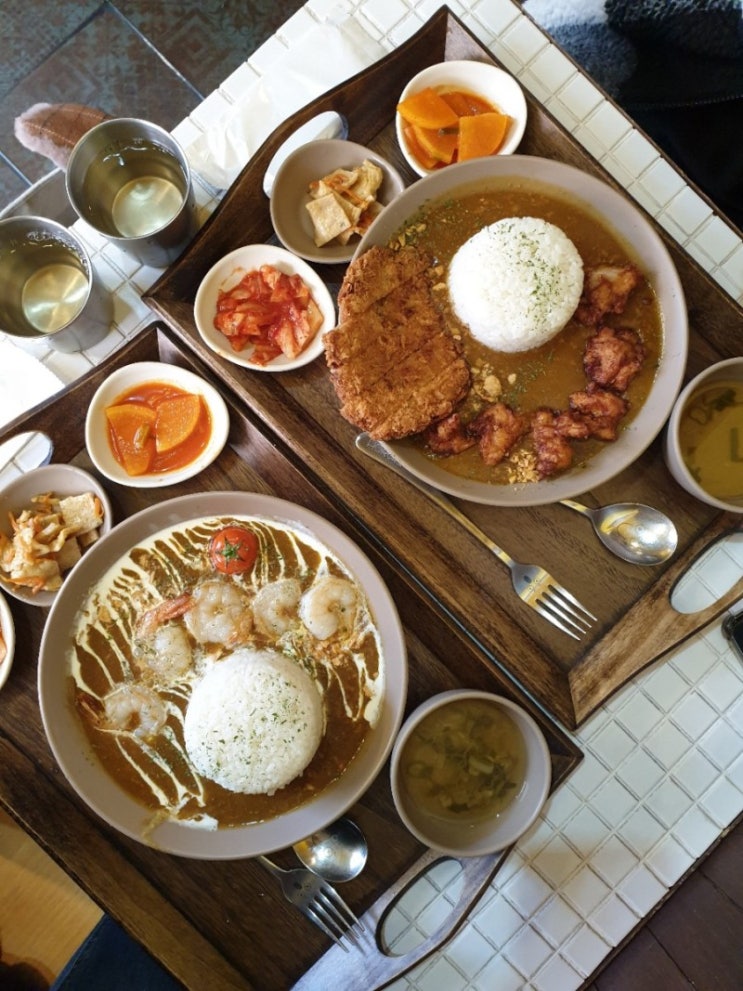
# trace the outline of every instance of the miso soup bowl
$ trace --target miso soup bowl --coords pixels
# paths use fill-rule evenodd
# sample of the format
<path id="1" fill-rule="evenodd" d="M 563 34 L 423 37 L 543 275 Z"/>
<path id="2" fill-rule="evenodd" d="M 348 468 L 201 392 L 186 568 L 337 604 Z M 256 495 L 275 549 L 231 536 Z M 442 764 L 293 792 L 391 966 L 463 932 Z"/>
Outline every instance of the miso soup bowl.
<path id="1" fill-rule="evenodd" d="M 680 393 L 672 409 L 665 432 L 664 443 L 664 456 L 669 470 L 676 481 L 689 493 L 700 501 L 722 510 L 735 513 L 743 513 L 743 492 L 740 502 L 726 501 L 716 497 L 705 490 L 693 476 L 683 457 L 680 435 L 680 428 L 684 413 L 693 395 L 701 386 L 711 384 L 715 382 L 732 380 L 743 384 L 743 357 L 736 357 L 712 364 L 690 380 Z"/>
<path id="2" fill-rule="evenodd" d="M 536 821 L 549 793 L 551 782 L 551 759 L 547 743 L 537 723 L 523 708 L 506 698 L 479 690 L 457 689 L 438 694 L 430 698 L 413 711 L 402 726 L 393 747 L 390 770 L 392 793 L 397 811 L 407 829 L 424 845 L 456 858 L 462 858 L 486 855 L 506 849 L 516 842 Z M 458 822 L 436 817 L 418 805 L 411 796 L 404 784 L 402 768 L 405 750 L 413 734 L 424 719 L 437 709 L 468 699 L 483 700 L 505 712 L 515 723 L 525 745 L 526 763 L 524 779 L 517 793 L 505 809 L 474 823 Z"/>

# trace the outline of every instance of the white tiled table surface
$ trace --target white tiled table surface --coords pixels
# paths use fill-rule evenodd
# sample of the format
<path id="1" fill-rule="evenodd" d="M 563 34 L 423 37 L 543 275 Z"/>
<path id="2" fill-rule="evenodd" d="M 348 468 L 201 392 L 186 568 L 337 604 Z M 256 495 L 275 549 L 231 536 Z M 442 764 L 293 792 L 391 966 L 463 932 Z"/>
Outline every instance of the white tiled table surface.
<path id="1" fill-rule="evenodd" d="M 581 727 L 574 737 L 586 758 L 550 799 L 539 821 L 514 850 L 456 938 L 392 987 L 399 991 L 517 991 L 570 991 L 579 987 L 604 959 L 656 906 L 743 811 L 743 670 L 715 623 L 634 679 Z M 449 7 L 733 299 L 743 303 L 743 244 L 738 236 L 548 39 L 512 0 L 450 0 Z M 246 88 L 328 16 L 346 14 L 385 51 L 392 50 L 422 26 L 440 5 L 434 0 L 322 0 L 311 0 L 173 132 L 184 145 L 232 106 Z M 41 346 L 31 352 L 67 384 L 105 358 L 154 319 L 139 297 L 161 273 L 141 267 L 79 223 L 102 281 L 115 296 L 114 322 L 108 337 L 89 351 L 68 356 Z M 386 932 L 398 952 L 435 928 L 448 911 L 459 868 L 450 862 L 441 866 L 399 906 Z M 743 538 L 729 539 L 687 582 L 686 595 L 703 606 L 727 587 L 743 568 Z M 196 176 L 197 200 L 206 217 L 219 198 Z"/>

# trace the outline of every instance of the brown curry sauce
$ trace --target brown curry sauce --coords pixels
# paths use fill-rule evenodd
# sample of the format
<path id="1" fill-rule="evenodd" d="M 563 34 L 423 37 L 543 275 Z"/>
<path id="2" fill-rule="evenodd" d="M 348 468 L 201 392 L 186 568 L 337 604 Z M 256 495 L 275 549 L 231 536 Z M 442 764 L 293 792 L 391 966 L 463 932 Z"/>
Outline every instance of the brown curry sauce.
<path id="1" fill-rule="evenodd" d="M 496 398 L 527 414 L 541 406 L 565 410 L 570 393 L 586 388 L 582 359 L 585 342 L 594 331 L 572 319 L 555 338 L 538 348 L 518 353 L 497 352 L 476 341 L 455 315 L 450 304 L 443 273 L 459 247 L 482 228 L 506 217 L 538 217 L 558 226 L 573 241 L 586 266 L 639 264 L 630 247 L 598 216 L 581 207 L 558 190 L 535 181 L 507 177 L 469 186 L 454 196 L 443 197 L 428 204 L 407 221 L 395 243 L 412 243 L 431 253 L 442 274 L 436 291 L 450 329 L 461 342 L 473 375 L 473 388 L 459 409 L 465 422 Z M 633 293 L 623 314 L 604 318 L 605 326 L 630 326 L 638 332 L 648 353 L 641 371 L 626 393 L 631 407 L 621 426 L 626 426 L 646 400 L 652 386 L 663 346 L 663 331 L 660 310 L 653 290 L 646 278 Z M 421 437 L 402 442 L 413 445 L 441 468 L 459 476 L 485 483 L 508 484 L 511 480 L 511 458 L 493 468 L 484 464 L 476 447 L 453 456 L 439 457 L 427 450 Z M 573 442 L 576 466 L 585 463 L 606 444 L 596 439 Z M 485 387 L 489 376 L 496 376 L 503 392 L 486 399 Z M 526 439 L 513 451 L 515 457 L 529 445 Z"/>

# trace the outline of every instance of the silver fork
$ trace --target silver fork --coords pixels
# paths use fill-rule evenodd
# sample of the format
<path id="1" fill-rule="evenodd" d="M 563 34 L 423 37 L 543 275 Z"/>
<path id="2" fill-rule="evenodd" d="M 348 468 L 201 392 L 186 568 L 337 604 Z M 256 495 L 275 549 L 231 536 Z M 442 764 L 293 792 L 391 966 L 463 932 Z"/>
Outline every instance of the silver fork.
<path id="1" fill-rule="evenodd" d="M 577 598 L 555 581 L 549 573 L 540 566 L 522 564 L 516 561 L 502 548 L 492 540 L 452 502 L 442 493 L 418 478 L 396 460 L 382 444 L 374 440 L 365 432 L 356 437 L 356 448 L 379 463 L 391 469 L 426 495 L 493 553 L 509 568 L 514 588 L 521 600 L 558 628 L 576 640 L 580 640 L 588 631 L 597 618 L 579 602 Z"/>
<path id="2" fill-rule="evenodd" d="M 298 909 L 336 943 L 349 953 L 349 948 L 343 940 L 347 938 L 353 944 L 357 943 L 359 934 L 364 932 L 365 928 L 345 902 L 332 886 L 307 869 L 299 868 L 287 870 L 279 867 L 264 856 L 256 856 L 261 865 L 278 879 L 285 898 Z"/>

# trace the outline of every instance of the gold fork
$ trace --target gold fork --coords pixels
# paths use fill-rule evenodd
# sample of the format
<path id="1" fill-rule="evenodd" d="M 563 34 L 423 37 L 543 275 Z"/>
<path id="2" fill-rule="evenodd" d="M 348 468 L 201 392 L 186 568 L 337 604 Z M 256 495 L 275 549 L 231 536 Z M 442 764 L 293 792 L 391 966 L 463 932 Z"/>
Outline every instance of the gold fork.
<path id="1" fill-rule="evenodd" d="M 558 628 L 576 640 L 580 640 L 590 629 L 597 618 L 581 604 L 577 598 L 553 579 L 545 569 L 536 565 L 526 565 L 516 561 L 486 534 L 441 492 L 419 479 L 396 460 L 382 444 L 374 440 L 365 432 L 356 437 L 356 448 L 379 463 L 389 468 L 419 489 L 493 553 L 509 568 L 514 588 L 521 600 Z"/>

